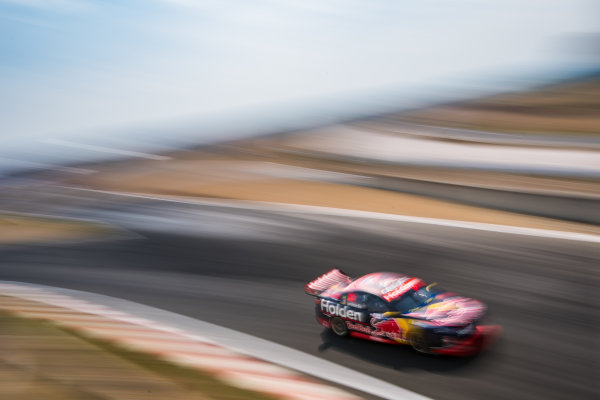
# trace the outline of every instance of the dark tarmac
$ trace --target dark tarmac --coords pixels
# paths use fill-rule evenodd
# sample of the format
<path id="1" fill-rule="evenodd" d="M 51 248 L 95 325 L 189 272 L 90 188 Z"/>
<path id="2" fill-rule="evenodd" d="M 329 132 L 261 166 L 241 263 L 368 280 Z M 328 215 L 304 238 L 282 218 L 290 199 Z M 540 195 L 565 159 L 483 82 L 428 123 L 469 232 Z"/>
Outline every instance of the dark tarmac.
<path id="1" fill-rule="evenodd" d="M 41 203 L 48 213 L 92 218 L 111 223 L 135 233 L 135 238 L 49 245 L 24 245 L 0 248 L 0 279 L 38 283 L 105 294 L 169 310 L 264 338 L 336 362 L 435 399 L 593 399 L 598 395 L 598 267 L 600 256 L 597 244 L 400 222 L 169 203 L 159 201 L 120 199 L 111 196 L 61 199 L 54 194 Z M 502 338 L 488 352 L 472 358 L 440 358 L 423 356 L 406 347 L 332 337 L 314 321 L 313 299 L 303 294 L 303 284 L 335 266 L 354 276 L 376 271 L 396 271 L 439 282 L 446 289 L 484 301 L 489 307 L 489 320 L 504 327 Z"/>

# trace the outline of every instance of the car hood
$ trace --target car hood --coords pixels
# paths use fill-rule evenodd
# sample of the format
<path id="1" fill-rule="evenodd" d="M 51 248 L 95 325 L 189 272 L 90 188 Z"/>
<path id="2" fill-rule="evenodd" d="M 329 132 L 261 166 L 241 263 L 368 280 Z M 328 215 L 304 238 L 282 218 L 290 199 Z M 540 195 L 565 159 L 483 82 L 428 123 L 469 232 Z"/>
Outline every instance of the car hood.
<path id="1" fill-rule="evenodd" d="M 456 295 L 436 296 L 433 301 L 409 313 L 405 314 L 407 316 L 426 320 L 437 325 L 454 326 L 466 325 L 479 319 L 486 313 L 486 306 L 480 301 Z"/>

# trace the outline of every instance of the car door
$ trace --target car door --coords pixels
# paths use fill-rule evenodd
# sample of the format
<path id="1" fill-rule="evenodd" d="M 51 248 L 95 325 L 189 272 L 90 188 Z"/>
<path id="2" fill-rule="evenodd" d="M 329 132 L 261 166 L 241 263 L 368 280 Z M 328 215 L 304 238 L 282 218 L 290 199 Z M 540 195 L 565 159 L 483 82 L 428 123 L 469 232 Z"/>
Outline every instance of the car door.
<path id="1" fill-rule="evenodd" d="M 410 291 L 388 303 L 389 309 L 389 313 L 385 314 L 388 316 L 387 321 L 392 321 L 395 323 L 388 322 L 380 328 L 388 332 L 387 337 L 388 337 L 402 343 L 406 343 L 410 334 L 414 329 L 413 321 L 413 317 L 407 317 L 404 314 L 418 306 L 422 302 L 414 297 L 414 291 Z"/>
<path id="2" fill-rule="evenodd" d="M 381 298 L 370 293 L 367 299 L 367 307 L 370 317 L 371 335 L 380 338 L 394 340 L 401 338 L 401 329 L 395 318 L 390 318 L 385 316 L 385 313 L 389 311 L 389 304 Z"/>

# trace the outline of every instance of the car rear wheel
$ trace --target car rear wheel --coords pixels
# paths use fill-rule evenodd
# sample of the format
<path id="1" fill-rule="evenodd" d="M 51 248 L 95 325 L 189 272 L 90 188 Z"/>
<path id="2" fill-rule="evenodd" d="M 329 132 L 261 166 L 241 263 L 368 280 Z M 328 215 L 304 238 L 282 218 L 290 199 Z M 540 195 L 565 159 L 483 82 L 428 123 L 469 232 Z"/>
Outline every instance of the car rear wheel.
<path id="1" fill-rule="evenodd" d="M 341 318 L 337 317 L 335 317 L 331 319 L 330 324 L 331 329 L 336 335 L 340 336 L 344 336 L 348 335 L 348 328 L 345 321 Z"/>

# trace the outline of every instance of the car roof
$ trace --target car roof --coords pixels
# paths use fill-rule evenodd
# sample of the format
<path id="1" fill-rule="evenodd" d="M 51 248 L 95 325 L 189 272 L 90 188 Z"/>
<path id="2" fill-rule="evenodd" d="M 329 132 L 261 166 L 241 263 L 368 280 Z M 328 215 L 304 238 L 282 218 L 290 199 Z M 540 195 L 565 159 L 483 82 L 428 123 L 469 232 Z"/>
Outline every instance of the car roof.
<path id="1" fill-rule="evenodd" d="M 362 291 L 373 294 L 378 296 L 382 296 L 389 291 L 397 287 L 410 280 L 418 280 L 418 278 L 412 278 L 403 274 L 388 272 L 377 272 L 375 273 L 367 274 L 355 280 L 343 289 L 343 292 Z"/>

